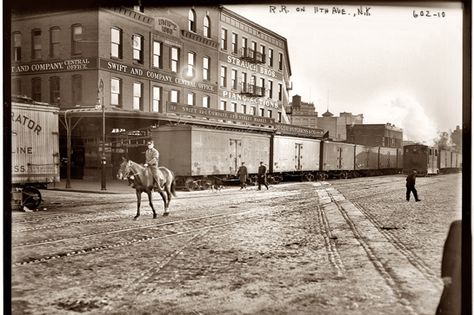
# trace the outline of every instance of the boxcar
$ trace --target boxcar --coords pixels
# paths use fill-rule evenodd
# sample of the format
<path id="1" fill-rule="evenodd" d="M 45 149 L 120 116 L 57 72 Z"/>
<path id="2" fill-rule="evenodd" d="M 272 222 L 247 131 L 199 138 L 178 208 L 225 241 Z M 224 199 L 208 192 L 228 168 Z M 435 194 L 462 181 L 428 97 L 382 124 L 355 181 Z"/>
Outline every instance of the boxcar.
<path id="1" fill-rule="evenodd" d="M 397 157 L 398 152 L 397 148 L 379 147 L 378 168 L 382 173 L 386 174 L 395 173 L 397 168 L 398 162 L 398 155 Z"/>
<path id="2" fill-rule="evenodd" d="M 337 177 L 346 177 L 350 173 L 354 171 L 354 154 L 355 146 L 354 144 L 334 142 L 328 141 L 324 141 L 321 145 L 321 171 L 328 173 L 330 177 L 336 176 Z"/>
<path id="3" fill-rule="evenodd" d="M 379 151 L 378 147 L 374 147 L 362 145 L 355 145 L 355 169 L 359 175 L 372 175 L 378 173 L 379 155 Z"/>
<path id="4" fill-rule="evenodd" d="M 13 102 L 11 114 L 12 118 L 12 189 L 12 208 L 16 208 L 19 206 L 25 206 L 31 209 L 37 208 L 41 202 L 41 194 L 38 188 L 44 188 L 47 184 L 59 181 L 59 141 L 58 118 L 59 108 L 45 103 L 34 102 L 30 100 L 30 103 L 25 103 Z"/>
<path id="5" fill-rule="evenodd" d="M 269 166 L 270 146 L 270 135 L 241 132 L 232 130 L 220 130 L 188 125 L 182 126 L 163 126 L 152 131 L 152 138 L 158 145 L 160 153 L 160 164 L 173 170 L 180 180 L 179 185 L 188 178 L 195 178 L 211 176 L 220 176 L 235 175 L 242 161 L 246 164 L 249 174 L 256 174 L 261 160 Z"/>
<path id="6" fill-rule="evenodd" d="M 277 173 L 287 176 L 294 174 L 297 176 L 306 176 L 308 179 L 313 178 L 315 172 L 319 171 L 320 163 L 320 149 L 321 141 L 316 139 L 312 139 L 275 135 L 273 138 L 272 167 L 270 168 L 270 172 Z"/>
<path id="7" fill-rule="evenodd" d="M 416 169 L 420 175 L 437 174 L 439 173 L 438 160 L 438 149 L 434 147 L 429 147 L 425 145 L 419 144 L 410 145 L 404 146 L 404 154 L 403 173 L 407 174 L 411 172 L 412 169 Z"/>
<path id="8" fill-rule="evenodd" d="M 445 173 L 458 171 L 461 167 L 462 161 L 462 155 L 458 152 L 447 149 L 442 149 L 440 150 L 439 151 L 439 160 L 438 158 L 439 168 L 440 172 Z"/>

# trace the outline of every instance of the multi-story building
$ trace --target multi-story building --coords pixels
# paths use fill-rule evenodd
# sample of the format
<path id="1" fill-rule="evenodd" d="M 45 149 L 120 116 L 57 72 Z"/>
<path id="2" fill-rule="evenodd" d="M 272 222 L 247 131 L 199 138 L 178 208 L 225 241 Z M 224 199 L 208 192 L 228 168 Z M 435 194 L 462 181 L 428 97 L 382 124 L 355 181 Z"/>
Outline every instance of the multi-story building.
<path id="1" fill-rule="evenodd" d="M 335 116 L 328 110 L 322 114 L 322 117 L 317 117 L 317 127 L 322 129 L 329 134 L 329 138 L 338 141 L 346 141 L 347 137 L 346 132 L 346 125 L 352 125 L 363 124 L 363 114 L 354 115 L 351 113 L 344 112 L 340 113 L 339 117 Z"/>
<path id="2" fill-rule="evenodd" d="M 155 7 L 151 8 L 99 7 L 91 10 L 55 11 L 36 13 L 14 13 L 12 17 L 12 69 L 12 94 L 26 95 L 37 101 L 47 102 L 60 106 L 63 124 L 61 130 L 61 155 L 65 156 L 65 139 L 68 132 L 72 134 L 73 151 L 72 166 L 80 170 L 80 175 L 95 174 L 100 162 L 99 156 L 105 154 L 109 165 L 115 165 L 124 152 L 140 160 L 149 127 L 174 122 L 229 126 L 245 129 L 268 130 L 276 122 L 288 123 L 284 109 L 288 104 L 288 89 L 291 72 L 286 39 L 279 35 L 223 7 Z M 116 170 L 109 168 L 109 176 Z M 102 130 L 104 124 L 105 137 Z M 101 145 L 104 137 L 105 145 Z"/>
<path id="3" fill-rule="evenodd" d="M 315 107 L 313 103 L 307 103 L 301 101 L 301 96 L 297 95 L 292 96 L 292 101 L 289 108 L 290 113 L 289 117 L 291 122 L 291 124 L 301 126 L 312 128 L 317 128 L 318 117 L 318 113 L 316 112 Z"/>
<path id="4" fill-rule="evenodd" d="M 403 145 L 403 130 L 393 125 L 393 124 L 388 123 L 386 124 L 373 124 L 347 125 L 347 142 L 371 146 L 392 147 L 401 148 Z"/>

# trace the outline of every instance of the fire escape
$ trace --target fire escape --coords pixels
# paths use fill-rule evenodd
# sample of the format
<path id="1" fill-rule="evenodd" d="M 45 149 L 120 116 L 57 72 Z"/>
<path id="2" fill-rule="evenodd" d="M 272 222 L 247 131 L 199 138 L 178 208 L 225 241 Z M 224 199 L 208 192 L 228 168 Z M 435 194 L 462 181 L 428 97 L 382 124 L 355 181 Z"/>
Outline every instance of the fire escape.
<path id="1" fill-rule="evenodd" d="M 244 46 L 241 50 L 241 59 L 250 63 L 257 64 L 266 64 L 266 55 L 254 50 Z M 265 87 L 259 86 L 255 82 L 251 83 L 243 82 L 241 84 L 241 89 L 240 94 L 245 95 L 251 97 L 265 97 Z"/>

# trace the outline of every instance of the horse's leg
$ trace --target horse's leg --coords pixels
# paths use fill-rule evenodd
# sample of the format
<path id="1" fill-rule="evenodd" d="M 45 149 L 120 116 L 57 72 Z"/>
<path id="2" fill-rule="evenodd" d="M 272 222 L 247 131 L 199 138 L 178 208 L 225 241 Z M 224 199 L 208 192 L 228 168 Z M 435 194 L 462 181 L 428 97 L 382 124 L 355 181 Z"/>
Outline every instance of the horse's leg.
<path id="1" fill-rule="evenodd" d="M 140 215 L 141 196 L 142 191 L 136 190 L 137 200 L 137 212 L 135 217 L 134 218 L 135 221 Z"/>
<path id="2" fill-rule="evenodd" d="M 172 198 L 172 192 L 171 187 L 172 183 L 168 183 L 165 185 L 165 189 L 167 196 L 167 209 L 169 206 L 170 202 Z"/>
<path id="3" fill-rule="evenodd" d="M 163 216 L 168 216 L 169 213 L 168 212 L 167 202 L 166 198 L 166 194 L 164 193 L 165 192 L 160 190 L 159 193 L 163 200 L 164 204 L 164 211 Z"/>
<path id="4" fill-rule="evenodd" d="M 157 215 L 154 208 L 152 201 L 152 189 L 154 188 L 152 188 L 148 191 L 147 192 L 148 197 L 149 201 L 149 204 L 153 212 L 153 217 L 154 219 L 158 216 Z"/>

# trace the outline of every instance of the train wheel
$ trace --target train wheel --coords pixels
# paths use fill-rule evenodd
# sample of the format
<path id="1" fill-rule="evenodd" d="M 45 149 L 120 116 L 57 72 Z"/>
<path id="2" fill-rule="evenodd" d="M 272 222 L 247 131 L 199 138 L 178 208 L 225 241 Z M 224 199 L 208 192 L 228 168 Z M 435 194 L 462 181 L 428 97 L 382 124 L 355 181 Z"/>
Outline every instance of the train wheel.
<path id="1" fill-rule="evenodd" d="M 305 181 L 310 181 L 308 182 L 314 181 L 315 178 L 313 174 L 309 173 L 307 173 L 303 175 L 303 177 Z"/>
<path id="2" fill-rule="evenodd" d="M 188 190 L 189 191 L 193 191 L 198 190 L 200 185 L 192 178 L 187 178 L 185 182 L 185 186 Z"/>
<path id="3" fill-rule="evenodd" d="M 22 191 L 22 206 L 24 206 L 28 208 L 33 210 L 38 208 L 42 200 L 42 197 L 40 191 L 34 187 L 30 186 L 26 186 Z"/>

